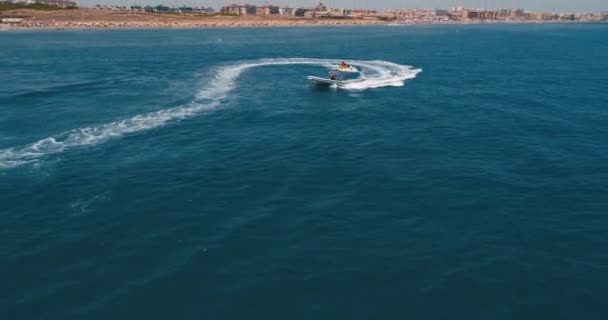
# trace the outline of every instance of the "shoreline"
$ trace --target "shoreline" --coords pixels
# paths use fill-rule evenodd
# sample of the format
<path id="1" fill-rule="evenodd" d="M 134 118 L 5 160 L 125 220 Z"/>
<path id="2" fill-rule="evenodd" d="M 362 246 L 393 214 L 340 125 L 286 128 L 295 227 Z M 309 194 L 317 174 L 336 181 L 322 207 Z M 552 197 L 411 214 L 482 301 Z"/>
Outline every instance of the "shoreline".
<path id="1" fill-rule="evenodd" d="M 212 16 L 196 15 L 182 15 L 129 12 L 110 10 L 74 9 L 55 11 L 17 10 L 0 13 L 0 17 L 23 19 L 17 23 L 0 23 L 0 31 L 53 30 L 75 30 L 160 29 L 197 29 L 230 28 L 314 27 L 369 26 L 403 26 L 458 25 L 505 25 L 528 24 L 564 24 L 597 23 L 599 22 L 576 21 L 506 21 L 502 20 L 480 21 L 417 22 L 396 20 L 388 21 L 378 19 L 354 18 L 304 18 L 289 16 L 228 16 L 216 15 Z"/>
<path id="2" fill-rule="evenodd" d="M 570 22 L 548 22 L 523 21 L 521 22 L 491 22 L 469 23 L 452 22 L 448 23 L 388 23 L 384 22 L 378 23 L 302 23 L 280 24 L 270 23 L 258 24 L 254 23 L 218 24 L 146 24 L 113 24 L 71 25 L 31 26 L 12 26 L 0 25 L 0 32 L 21 31 L 63 31 L 128 30 L 175 30 L 198 29 L 228 29 L 251 28 L 304 28 L 327 27 L 343 27 L 388 26 L 397 27 L 401 26 L 405 27 L 410 26 L 477 26 L 484 25 L 488 26 L 493 25 L 548 25 L 561 24 L 565 25 L 580 24 L 605 24 L 601 22 L 582 22 L 578 21 Z"/>

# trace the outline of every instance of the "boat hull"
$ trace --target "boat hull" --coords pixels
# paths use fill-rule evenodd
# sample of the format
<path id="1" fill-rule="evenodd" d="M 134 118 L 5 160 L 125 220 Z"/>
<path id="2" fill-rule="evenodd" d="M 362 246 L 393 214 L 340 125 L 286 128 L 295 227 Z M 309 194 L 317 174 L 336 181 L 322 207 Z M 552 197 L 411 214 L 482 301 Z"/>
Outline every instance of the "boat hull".
<path id="1" fill-rule="evenodd" d="M 325 86 L 340 85 L 344 83 L 343 81 L 337 80 L 333 80 L 326 78 L 322 78 L 314 76 L 308 76 L 308 80 L 309 80 L 314 84 L 321 86 Z"/>

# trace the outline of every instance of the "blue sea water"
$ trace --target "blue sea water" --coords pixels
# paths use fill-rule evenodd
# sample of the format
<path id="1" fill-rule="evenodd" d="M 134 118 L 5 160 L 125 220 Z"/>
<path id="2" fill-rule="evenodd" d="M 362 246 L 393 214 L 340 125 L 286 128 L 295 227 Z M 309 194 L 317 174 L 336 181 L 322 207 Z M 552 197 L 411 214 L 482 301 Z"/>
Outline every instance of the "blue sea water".
<path id="1" fill-rule="evenodd" d="M 10 32 L 0 32 L 0 314 L 1 319 L 605 319 L 608 314 L 605 299 L 608 282 L 608 24 L 449 26 Z M 341 59 L 356 65 L 363 72 L 340 88 L 317 88 L 308 84 L 306 75 L 324 75 Z"/>

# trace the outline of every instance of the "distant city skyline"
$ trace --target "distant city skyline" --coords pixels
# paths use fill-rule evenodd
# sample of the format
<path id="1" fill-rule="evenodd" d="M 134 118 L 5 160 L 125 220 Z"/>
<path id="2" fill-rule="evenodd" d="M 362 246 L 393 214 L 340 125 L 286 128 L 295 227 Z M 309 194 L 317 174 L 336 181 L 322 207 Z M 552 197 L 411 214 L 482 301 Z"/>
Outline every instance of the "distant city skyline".
<path id="1" fill-rule="evenodd" d="M 442 0 L 329 0 L 321 2 L 331 7 L 364 8 L 372 8 L 382 10 L 392 8 L 441 8 L 446 9 L 460 6 L 472 8 L 484 8 L 488 9 L 507 8 L 521 8 L 526 10 L 568 12 L 597 11 L 608 11 L 608 0 L 584 0 L 578 1 L 564 0 Z M 217 8 L 234 3 L 261 5 L 266 3 L 277 5 L 300 6 L 310 6 L 320 2 L 316 0 L 278 0 L 274 1 L 262 0 L 244 0 L 240 1 L 234 0 L 76 0 L 79 6 L 110 5 L 153 5 L 162 4 L 172 6 L 186 5 L 191 6 L 210 6 Z"/>

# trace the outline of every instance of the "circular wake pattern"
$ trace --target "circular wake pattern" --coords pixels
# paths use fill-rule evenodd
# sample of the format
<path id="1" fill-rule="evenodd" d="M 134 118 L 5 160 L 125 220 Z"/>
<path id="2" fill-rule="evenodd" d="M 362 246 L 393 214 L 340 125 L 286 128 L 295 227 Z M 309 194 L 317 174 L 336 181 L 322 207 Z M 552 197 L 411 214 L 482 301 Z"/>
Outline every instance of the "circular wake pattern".
<path id="1" fill-rule="evenodd" d="M 25 146 L 8 148 L 0 150 L 0 168 L 9 168 L 37 161 L 45 156 L 62 152 L 76 147 L 97 144 L 115 138 L 159 127 L 170 122 L 191 117 L 203 111 L 212 109 L 220 105 L 221 101 L 227 98 L 228 94 L 236 85 L 236 81 L 240 74 L 249 69 L 257 67 L 279 65 L 316 65 L 328 68 L 333 68 L 338 60 L 328 59 L 284 58 L 245 61 L 216 68 L 203 89 L 197 93 L 195 100 L 182 106 L 134 116 L 134 117 L 92 127 L 77 128 L 57 135 L 45 138 Z M 344 81 L 340 88 L 347 90 L 361 90 L 391 86 L 403 86 L 406 80 L 412 79 L 423 70 L 386 61 L 366 61 L 348 60 L 360 69 L 360 74 L 358 78 Z"/>

